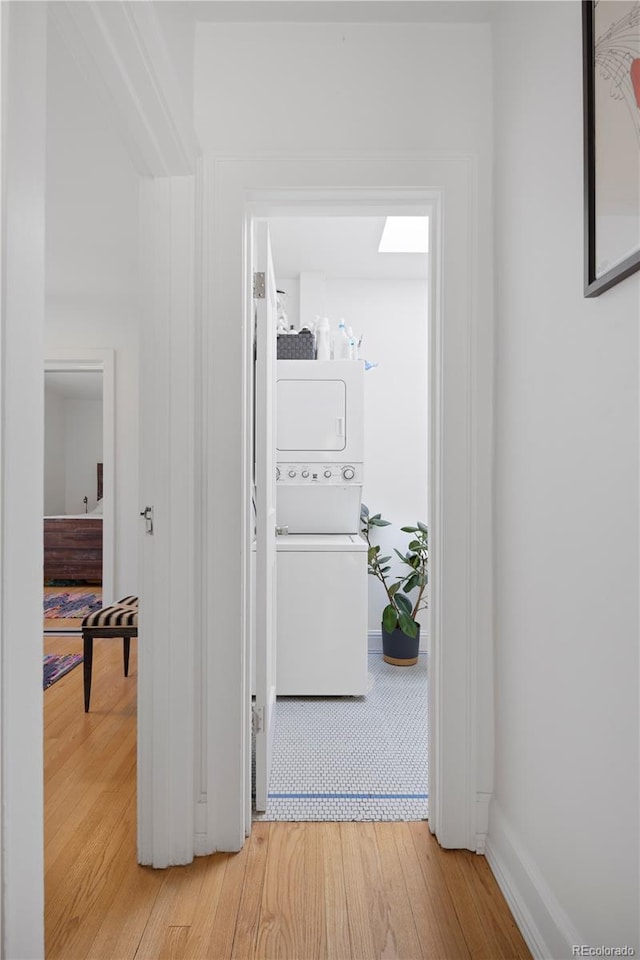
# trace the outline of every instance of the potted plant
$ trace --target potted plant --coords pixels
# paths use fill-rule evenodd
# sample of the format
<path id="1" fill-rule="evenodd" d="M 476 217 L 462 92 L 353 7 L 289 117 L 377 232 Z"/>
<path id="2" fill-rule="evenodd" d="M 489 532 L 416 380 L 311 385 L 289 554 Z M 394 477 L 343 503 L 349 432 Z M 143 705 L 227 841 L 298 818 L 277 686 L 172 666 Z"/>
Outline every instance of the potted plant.
<path id="1" fill-rule="evenodd" d="M 419 611 L 426 608 L 427 604 L 424 594 L 428 579 L 427 573 L 428 555 L 428 530 L 425 524 L 417 520 L 417 526 L 405 526 L 400 529 L 412 537 L 404 554 L 393 548 L 402 563 L 408 568 L 406 572 L 395 578 L 390 578 L 391 570 L 389 563 L 391 556 L 380 556 L 381 545 L 371 544 L 371 528 L 389 526 L 390 522 L 383 519 L 380 514 L 370 515 L 368 508 L 363 504 L 361 510 L 361 531 L 368 544 L 368 573 L 379 580 L 384 588 L 389 601 L 382 614 L 383 657 L 386 662 L 396 665 L 406 666 L 417 663 L 420 635 L 420 625 L 416 619 Z M 416 598 L 411 600 L 409 594 L 418 590 Z"/>

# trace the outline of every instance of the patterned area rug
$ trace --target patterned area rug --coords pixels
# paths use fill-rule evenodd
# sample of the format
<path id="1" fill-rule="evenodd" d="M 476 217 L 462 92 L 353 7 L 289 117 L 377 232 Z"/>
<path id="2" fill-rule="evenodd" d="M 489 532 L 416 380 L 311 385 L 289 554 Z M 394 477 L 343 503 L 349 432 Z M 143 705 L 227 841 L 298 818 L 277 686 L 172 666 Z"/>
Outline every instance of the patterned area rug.
<path id="1" fill-rule="evenodd" d="M 101 608 L 102 604 L 101 600 L 96 593 L 81 593 L 77 594 L 61 593 L 44 595 L 44 619 L 68 619 L 75 618 L 82 619 L 90 613 Z"/>
<path id="2" fill-rule="evenodd" d="M 254 819 L 273 821 L 390 821 L 422 820 L 428 817 L 427 718 L 427 657 L 421 655 L 416 666 L 402 667 L 385 664 L 380 653 L 369 654 L 369 691 L 365 697 L 278 697 L 272 767 L 266 813 L 254 813 Z"/>
<path id="3" fill-rule="evenodd" d="M 83 658 L 82 654 L 52 655 L 44 655 L 43 691 L 48 688 L 82 662 Z"/>

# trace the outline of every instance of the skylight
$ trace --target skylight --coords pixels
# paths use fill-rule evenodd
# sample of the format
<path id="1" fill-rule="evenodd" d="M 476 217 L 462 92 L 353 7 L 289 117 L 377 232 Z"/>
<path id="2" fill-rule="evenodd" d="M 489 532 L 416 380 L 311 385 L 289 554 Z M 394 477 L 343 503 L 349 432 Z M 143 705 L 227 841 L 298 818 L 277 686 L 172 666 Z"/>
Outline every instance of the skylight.
<path id="1" fill-rule="evenodd" d="M 429 230 L 429 218 L 422 216 L 389 216 L 386 220 L 378 248 L 379 253 L 419 253 L 424 254 L 428 252 Z"/>

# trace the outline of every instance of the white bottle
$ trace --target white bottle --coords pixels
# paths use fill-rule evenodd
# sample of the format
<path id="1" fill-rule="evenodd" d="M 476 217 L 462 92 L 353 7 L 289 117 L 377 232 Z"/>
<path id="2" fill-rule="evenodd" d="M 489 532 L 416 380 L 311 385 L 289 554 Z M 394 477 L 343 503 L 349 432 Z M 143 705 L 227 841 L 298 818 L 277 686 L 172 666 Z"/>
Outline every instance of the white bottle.
<path id="1" fill-rule="evenodd" d="M 347 327 L 347 332 L 350 342 L 350 359 L 355 360 L 359 359 L 358 352 L 358 340 L 354 334 L 351 326 Z"/>
<path id="2" fill-rule="evenodd" d="M 344 319 L 341 319 L 338 326 L 338 332 L 334 341 L 334 359 L 339 360 L 350 360 L 351 350 L 350 339 L 346 332 Z"/>
<path id="3" fill-rule="evenodd" d="M 316 360 L 331 360 L 331 334 L 329 320 L 325 317 L 318 317 L 316 327 Z"/>

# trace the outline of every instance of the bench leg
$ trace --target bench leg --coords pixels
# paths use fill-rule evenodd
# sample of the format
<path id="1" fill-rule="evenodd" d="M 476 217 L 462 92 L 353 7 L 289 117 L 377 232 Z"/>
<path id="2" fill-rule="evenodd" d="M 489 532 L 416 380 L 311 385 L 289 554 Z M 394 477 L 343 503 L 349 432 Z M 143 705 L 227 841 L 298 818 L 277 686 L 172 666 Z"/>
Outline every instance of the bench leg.
<path id="1" fill-rule="evenodd" d="M 130 637 L 123 637 L 123 648 L 124 670 L 124 676 L 128 677 L 129 666 L 130 644 Z"/>
<path id="2" fill-rule="evenodd" d="M 83 634 L 83 660 L 84 682 L 84 704 L 85 712 L 89 712 L 90 696 L 91 692 L 92 670 L 93 644 L 93 636 Z"/>

